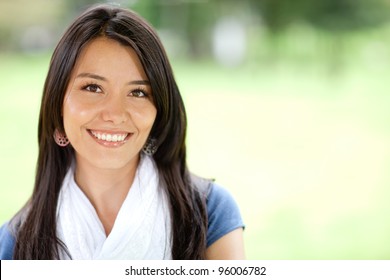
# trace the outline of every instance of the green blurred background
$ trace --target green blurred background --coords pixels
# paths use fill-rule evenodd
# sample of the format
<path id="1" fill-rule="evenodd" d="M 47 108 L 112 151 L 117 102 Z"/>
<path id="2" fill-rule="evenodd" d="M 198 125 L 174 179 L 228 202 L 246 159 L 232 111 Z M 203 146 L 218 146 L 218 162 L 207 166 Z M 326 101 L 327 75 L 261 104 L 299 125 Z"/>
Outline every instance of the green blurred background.
<path id="1" fill-rule="evenodd" d="M 390 0 L 384 0 L 151 0 L 115 1 L 137 11 L 156 27 L 166 47 L 185 101 L 189 120 L 188 139 L 188 163 L 192 171 L 206 177 L 213 177 L 233 194 L 239 205 L 246 224 L 245 237 L 247 257 L 251 259 L 389 259 L 390 214 L 390 177 L 388 171 L 390 167 L 390 109 L 389 81 L 390 73 Z M 32 191 L 37 153 L 37 122 L 42 88 L 53 48 L 68 24 L 88 5 L 96 1 L 56 0 L 0 0 L 0 171 L 0 223 L 5 222 L 23 205 Z"/>

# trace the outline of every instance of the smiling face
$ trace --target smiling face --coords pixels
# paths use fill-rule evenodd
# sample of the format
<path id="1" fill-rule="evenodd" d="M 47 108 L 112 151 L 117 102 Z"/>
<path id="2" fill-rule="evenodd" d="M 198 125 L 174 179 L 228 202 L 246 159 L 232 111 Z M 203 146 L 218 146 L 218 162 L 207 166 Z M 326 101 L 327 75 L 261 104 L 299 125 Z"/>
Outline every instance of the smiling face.
<path id="1" fill-rule="evenodd" d="M 75 151 L 76 160 L 77 164 L 86 164 L 103 169 L 131 168 L 137 165 L 140 151 L 145 143 L 155 120 L 157 111 L 153 103 L 152 92 L 150 84 L 138 57 L 132 48 L 123 46 L 116 41 L 102 37 L 93 40 L 82 51 L 72 72 L 63 103 L 63 117 L 65 132 Z"/>

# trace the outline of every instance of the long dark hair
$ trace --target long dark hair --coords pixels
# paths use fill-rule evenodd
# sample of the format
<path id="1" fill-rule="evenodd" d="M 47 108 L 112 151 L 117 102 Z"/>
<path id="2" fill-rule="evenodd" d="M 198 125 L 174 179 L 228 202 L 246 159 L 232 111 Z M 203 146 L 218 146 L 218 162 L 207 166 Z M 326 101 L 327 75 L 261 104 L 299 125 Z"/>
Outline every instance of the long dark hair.
<path id="1" fill-rule="evenodd" d="M 60 259 L 60 247 L 66 252 L 66 246 L 56 237 L 56 211 L 58 198 L 62 182 L 74 156 L 74 150 L 70 145 L 64 148 L 57 145 L 52 138 L 55 130 L 64 131 L 61 112 L 65 93 L 73 69 L 79 54 L 86 44 L 95 38 L 102 36 L 115 40 L 134 49 L 137 54 L 150 81 L 157 113 L 156 119 L 151 132 L 151 137 L 157 139 L 158 150 L 153 156 L 159 172 L 161 184 L 169 198 L 172 227 L 172 259 L 204 259 L 206 247 L 207 217 L 204 196 L 194 185 L 186 165 L 186 149 L 185 142 L 187 121 L 184 105 L 165 51 L 156 33 L 148 23 L 134 12 L 114 6 L 100 5 L 91 8 L 78 17 L 68 28 L 58 44 L 51 59 L 50 66 L 44 87 L 40 113 L 38 131 L 39 151 L 35 183 L 32 196 L 23 209 L 14 217 L 12 222 L 16 235 L 16 243 L 14 253 L 14 259 Z"/>

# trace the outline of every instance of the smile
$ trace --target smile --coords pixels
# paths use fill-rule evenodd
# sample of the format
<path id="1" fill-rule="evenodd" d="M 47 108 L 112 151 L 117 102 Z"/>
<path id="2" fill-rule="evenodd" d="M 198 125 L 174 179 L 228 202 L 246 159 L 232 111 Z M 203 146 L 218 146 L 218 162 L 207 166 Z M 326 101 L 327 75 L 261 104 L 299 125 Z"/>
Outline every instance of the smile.
<path id="1" fill-rule="evenodd" d="M 129 137 L 130 133 L 113 133 L 101 132 L 90 130 L 88 130 L 93 137 L 101 142 L 120 143 L 124 143 L 127 139 Z"/>

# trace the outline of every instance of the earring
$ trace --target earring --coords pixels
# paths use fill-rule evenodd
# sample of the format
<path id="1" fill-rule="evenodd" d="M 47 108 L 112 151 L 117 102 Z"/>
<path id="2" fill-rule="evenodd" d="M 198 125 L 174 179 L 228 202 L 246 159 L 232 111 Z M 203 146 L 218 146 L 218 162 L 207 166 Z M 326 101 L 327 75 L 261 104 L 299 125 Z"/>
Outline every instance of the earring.
<path id="1" fill-rule="evenodd" d="M 156 152 L 158 147 L 156 145 L 157 140 L 153 138 L 148 138 L 142 150 L 145 154 L 151 156 Z"/>
<path id="2" fill-rule="evenodd" d="M 69 140 L 66 135 L 58 131 L 58 129 L 55 129 L 55 131 L 53 135 L 53 137 L 58 146 L 64 147 L 68 145 L 69 144 Z"/>

